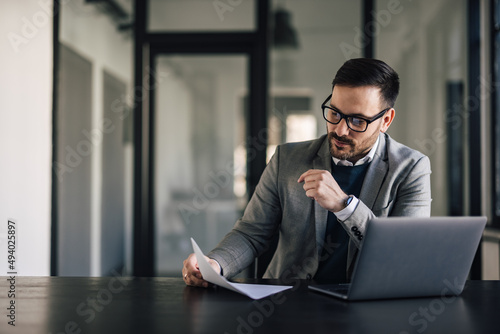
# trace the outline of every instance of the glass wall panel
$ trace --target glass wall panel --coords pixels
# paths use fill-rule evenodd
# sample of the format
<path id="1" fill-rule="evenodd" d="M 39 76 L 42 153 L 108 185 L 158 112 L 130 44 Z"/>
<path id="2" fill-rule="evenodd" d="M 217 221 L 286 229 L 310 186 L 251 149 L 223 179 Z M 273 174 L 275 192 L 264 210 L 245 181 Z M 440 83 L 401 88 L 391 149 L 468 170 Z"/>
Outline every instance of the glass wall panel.
<path id="1" fill-rule="evenodd" d="M 147 29 L 151 32 L 173 32 L 186 31 L 190 32 L 201 31 L 248 31 L 255 30 L 255 0 L 218 0 L 214 1 L 200 0 L 149 0 Z"/>
<path id="2" fill-rule="evenodd" d="M 396 104 L 396 117 L 388 133 L 397 140 L 428 155 L 431 161 L 432 169 L 431 181 L 432 187 L 432 215 L 447 215 L 450 210 L 448 199 L 462 203 L 462 196 L 467 190 L 451 191 L 450 173 L 458 173 L 457 181 L 464 183 L 465 172 L 461 170 L 466 148 L 466 130 L 467 114 L 464 109 L 464 103 L 479 103 L 481 96 L 465 96 L 467 81 L 467 40 L 466 1 L 442 0 L 400 1 L 396 7 L 393 0 L 378 0 L 377 5 L 377 22 L 376 57 L 385 61 L 400 74 L 401 88 L 400 95 Z"/>
<path id="3" fill-rule="evenodd" d="M 244 103 L 247 99 L 247 56 L 199 55 L 195 56 L 177 55 L 163 55 L 156 58 L 156 71 L 165 78 L 155 91 L 155 136 L 154 140 L 155 152 L 154 164 L 155 206 L 156 273 L 161 276 L 178 276 L 184 260 L 192 251 L 189 237 L 193 237 L 204 251 L 210 251 L 233 226 L 242 213 L 247 201 L 245 177 L 246 166 L 244 108 Z"/>
<path id="4" fill-rule="evenodd" d="M 268 120 L 269 134 L 268 161 L 277 144 L 290 141 L 300 141 L 316 138 L 326 133 L 326 126 L 321 114 L 320 105 L 331 92 L 331 83 L 338 68 L 348 59 L 362 56 L 362 45 L 358 43 L 362 12 L 361 1 L 325 0 L 306 1 L 298 0 L 274 1 L 272 3 L 272 28 L 273 44 L 270 51 L 271 87 L 271 107 Z"/>

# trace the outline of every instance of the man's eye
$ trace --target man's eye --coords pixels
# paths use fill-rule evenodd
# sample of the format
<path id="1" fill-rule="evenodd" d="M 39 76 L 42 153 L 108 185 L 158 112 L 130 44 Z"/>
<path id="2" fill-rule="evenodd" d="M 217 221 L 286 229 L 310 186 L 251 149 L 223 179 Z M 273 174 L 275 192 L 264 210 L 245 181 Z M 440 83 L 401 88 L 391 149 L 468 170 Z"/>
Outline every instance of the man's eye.
<path id="1" fill-rule="evenodd" d="M 362 126 L 364 125 L 366 121 L 360 118 L 355 118 L 355 117 L 350 119 L 350 123 L 354 126 Z"/>

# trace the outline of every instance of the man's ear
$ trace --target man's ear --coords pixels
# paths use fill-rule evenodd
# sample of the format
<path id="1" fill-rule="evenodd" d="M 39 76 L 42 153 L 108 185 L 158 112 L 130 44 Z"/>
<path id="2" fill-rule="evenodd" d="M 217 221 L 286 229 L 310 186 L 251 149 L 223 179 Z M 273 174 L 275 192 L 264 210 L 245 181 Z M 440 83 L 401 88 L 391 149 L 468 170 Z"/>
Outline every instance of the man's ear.
<path id="1" fill-rule="evenodd" d="M 390 108 L 385 114 L 382 119 L 382 123 L 381 125 L 380 132 L 381 132 L 385 133 L 388 129 L 392 122 L 395 116 L 395 110 L 394 108 Z"/>

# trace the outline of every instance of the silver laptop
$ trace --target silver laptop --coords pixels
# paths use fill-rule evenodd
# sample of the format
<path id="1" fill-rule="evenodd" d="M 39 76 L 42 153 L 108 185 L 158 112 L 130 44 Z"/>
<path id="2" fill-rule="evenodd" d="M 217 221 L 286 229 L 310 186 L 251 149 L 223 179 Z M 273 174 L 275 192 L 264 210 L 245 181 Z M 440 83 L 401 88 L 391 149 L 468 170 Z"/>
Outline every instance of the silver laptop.
<path id="1" fill-rule="evenodd" d="M 462 292 L 486 223 L 486 217 L 440 217 L 422 218 L 402 217 L 375 218 L 368 223 L 350 284 L 326 284 L 310 285 L 308 289 L 348 300 L 360 300 L 458 295 Z"/>

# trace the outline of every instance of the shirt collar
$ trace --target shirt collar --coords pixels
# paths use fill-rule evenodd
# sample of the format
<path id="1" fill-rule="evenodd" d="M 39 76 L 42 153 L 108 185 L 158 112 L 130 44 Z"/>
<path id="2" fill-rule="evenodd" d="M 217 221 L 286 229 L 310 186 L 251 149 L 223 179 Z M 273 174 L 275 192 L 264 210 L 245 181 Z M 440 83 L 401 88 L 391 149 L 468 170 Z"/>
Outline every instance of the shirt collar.
<path id="1" fill-rule="evenodd" d="M 370 150 L 366 156 L 360 159 L 354 164 L 353 164 L 349 161 L 345 160 L 341 160 L 336 158 L 332 156 L 333 161 L 335 165 L 344 166 L 356 166 L 368 163 L 372 161 L 376 151 L 379 144 L 379 137 L 377 137 L 377 139 L 371 150 Z"/>

